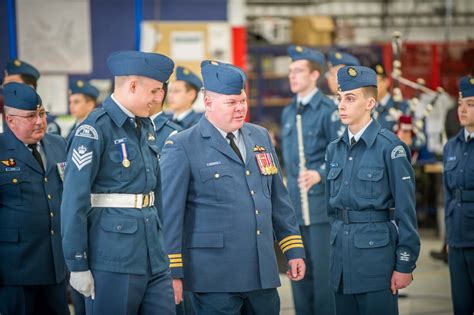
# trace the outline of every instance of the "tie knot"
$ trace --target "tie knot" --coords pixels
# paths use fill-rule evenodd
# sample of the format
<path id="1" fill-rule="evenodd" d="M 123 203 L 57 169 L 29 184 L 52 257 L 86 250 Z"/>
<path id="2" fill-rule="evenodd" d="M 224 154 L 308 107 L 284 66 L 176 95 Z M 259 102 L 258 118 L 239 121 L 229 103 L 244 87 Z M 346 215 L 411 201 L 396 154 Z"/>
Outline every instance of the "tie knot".
<path id="1" fill-rule="evenodd" d="M 469 143 L 472 138 L 471 135 L 468 135 L 466 138 L 466 142 Z"/>
<path id="2" fill-rule="evenodd" d="M 357 142 L 355 138 L 355 136 L 351 137 L 350 143 L 352 147 L 356 142 Z"/>
<path id="3" fill-rule="evenodd" d="M 27 144 L 28 148 L 32 149 L 30 150 L 35 150 L 36 152 L 37 148 L 37 144 L 28 144 L 28 146 Z"/>
<path id="4" fill-rule="evenodd" d="M 301 114 L 303 112 L 304 108 L 304 106 L 302 102 L 299 102 L 297 105 L 297 114 Z"/>
<path id="5" fill-rule="evenodd" d="M 232 133 L 228 133 L 226 137 L 228 139 L 233 141 L 234 139 L 235 141 L 235 135 Z"/>

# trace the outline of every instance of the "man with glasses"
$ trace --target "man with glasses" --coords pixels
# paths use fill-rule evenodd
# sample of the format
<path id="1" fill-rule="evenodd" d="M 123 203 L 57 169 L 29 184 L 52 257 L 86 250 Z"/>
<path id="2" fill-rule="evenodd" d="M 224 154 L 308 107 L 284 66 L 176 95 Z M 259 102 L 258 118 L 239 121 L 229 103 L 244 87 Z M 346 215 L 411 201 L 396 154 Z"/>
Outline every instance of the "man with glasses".
<path id="1" fill-rule="evenodd" d="M 325 182 L 325 165 L 324 158 L 327 145 L 342 132 L 337 109 L 333 102 L 318 89 L 317 83 L 325 65 L 325 56 L 318 51 L 301 46 L 291 46 L 288 51 L 291 58 L 289 69 L 289 79 L 291 91 L 296 94 L 294 100 L 284 110 L 282 114 L 282 148 L 287 177 L 287 184 L 291 199 L 297 215 L 306 252 L 307 272 L 305 278 L 299 282 L 292 282 L 296 314 L 334 314 L 334 302 L 329 290 L 329 238 L 330 226 L 327 214 L 324 196 Z M 304 150 L 306 163 L 304 171 L 300 170 L 296 122 L 296 115 L 301 115 Z M 309 213 L 309 222 L 304 222 L 300 190 L 308 195 Z"/>
<path id="2" fill-rule="evenodd" d="M 32 87 L 14 82 L 4 85 L 5 113 L 6 128 L 4 133 L 0 135 L 0 314 L 69 314 L 66 295 L 66 267 L 61 244 L 60 223 L 60 208 L 62 189 L 62 176 L 66 158 L 66 144 L 64 139 L 55 135 L 46 134 L 46 114 L 41 99 Z"/>
<path id="3" fill-rule="evenodd" d="M 77 129 L 69 142 L 63 201 L 61 208 L 63 214 L 62 227 L 64 256 L 71 274 L 70 285 L 86 297 L 86 314 L 176 314 L 168 260 L 165 254 L 161 229 L 162 215 L 161 181 L 158 157 L 159 149 L 156 144 L 156 135 L 149 117 L 156 104 L 162 102 L 165 94 L 163 87 L 173 71 L 174 63 L 170 58 L 160 54 L 131 51 L 121 51 L 110 54 L 106 63 L 115 78 L 113 93 L 105 99 L 102 106 L 91 113 Z"/>

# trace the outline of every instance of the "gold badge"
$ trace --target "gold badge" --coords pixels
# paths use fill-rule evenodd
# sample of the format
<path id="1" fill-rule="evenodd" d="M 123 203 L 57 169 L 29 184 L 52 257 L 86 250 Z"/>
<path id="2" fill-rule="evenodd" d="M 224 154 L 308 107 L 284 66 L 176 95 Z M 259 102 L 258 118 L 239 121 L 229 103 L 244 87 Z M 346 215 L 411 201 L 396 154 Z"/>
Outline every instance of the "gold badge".
<path id="1" fill-rule="evenodd" d="M 126 168 L 130 167 L 130 160 L 126 159 L 125 158 L 122 162 L 122 165 Z"/>
<path id="2" fill-rule="evenodd" d="M 171 144 L 170 145 L 174 144 L 175 143 L 171 140 L 167 140 L 166 142 L 165 140 L 165 145 Z"/>
<path id="3" fill-rule="evenodd" d="M 348 70 L 348 74 L 352 77 L 356 77 L 358 74 L 355 68 L 351 67 L 349 67 Z"/>
<path id="4" fill-rule="evenodd" d="M 301 53 L 302 51 L 303 53 L 303 48 L 300 46 L 296 46 L 295 49 L 296 51 Z"/>
<path id="5" fill-rule="evenodd" d="M 76 87 L 82 88 L 84 86 L 84 82 L 82 80 L 78 80 L 76 84 L 78 86 Z"/>
<path id="6" fill-rule="evenodd" d="M 342 59 L 342 54 L 338 52 L 335 53 L 335 58 L 338 59 Z"/>
<path id="7" fill-rule="evenodd" d="M 7 159 L 9 160 L 4 160 L 0 161 L 0 162 L 6 166 L 11 167 L 17 166 L 16 165 L 16 161 L 12 158 Z"/>
<path id="8" fill-rule="evenodd" d="M 13 60 L 15 61 L 13 62 L 16 67 L 20 67 L 22 64 L 22 62 L 20 60 L 16 59 L 17 60 Z"/>
<path id="9" fill-rule="evenodd" d="M 147 140 L 150 141 L 155 141 L 155 136 L 153 134 L 149 133 L 148 136 Z"/>
<path id="10" fill-rule="evenodd" d="M 183 69 L 183 74 L 185 75 L 189 75 L 190 73 L 190 71 L 188 69 L 184 68 Z"/>
<path id="11" fill-rule="evenodd" d="M 266 150 L 263 146 L 255 145 L 253 149 L 254 152 L 264 152 Z"/>
<path id="12" fill-rule="evenodd" d="M 379 74 L 383 74 L 384 72 L 383 67 L 379 64 L 377 64 L 375 68 L 376 72 Z"/>
<path id="13" fill-rule="evenodd" d="M 210 64 L 218 66 L 216 65 L 219 65 L 219 63 L 215 61 L 211 61 Z"/>
<path id="14" fill-rule="evenodd" d="M 474 78 L 470 78 L 469 83 L 472 85 L 474 85 Z"/>

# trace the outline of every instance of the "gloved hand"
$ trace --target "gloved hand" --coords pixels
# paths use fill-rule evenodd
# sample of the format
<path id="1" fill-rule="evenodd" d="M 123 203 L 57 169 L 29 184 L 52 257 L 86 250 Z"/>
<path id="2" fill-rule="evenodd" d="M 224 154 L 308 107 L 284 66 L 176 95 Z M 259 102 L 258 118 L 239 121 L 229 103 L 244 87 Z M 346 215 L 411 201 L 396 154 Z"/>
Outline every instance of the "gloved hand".
<path id="1" fill-rule="evenodd" d="M 80 293 L 87 297 L 91 296 L 92 299 L 95 299 L 95 293 L 94 280 L 92 274 L 90 270 L 86 270 L 88 271 L 76 272 L 71 272 L 70 277 L 70 283 L 72 287 Z"/>

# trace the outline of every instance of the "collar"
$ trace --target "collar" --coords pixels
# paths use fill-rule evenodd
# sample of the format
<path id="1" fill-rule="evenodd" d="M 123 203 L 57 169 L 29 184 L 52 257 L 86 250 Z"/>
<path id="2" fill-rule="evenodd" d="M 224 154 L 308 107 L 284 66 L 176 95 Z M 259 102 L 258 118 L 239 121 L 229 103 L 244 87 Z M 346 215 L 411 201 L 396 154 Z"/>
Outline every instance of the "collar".
<path id="1" fill-rule="evenodd" d="M 156 117 L 157 118 L 159 115 L 163 114 L 163 111 L 161 111 L 157 113 L 152 115 L 153 116 L 150 116 L 151 121 L 154 121 Z"/>
<path id="2" fill-rule="evenodd" d="M 380 100 L 379 100 L 378 104 L 385 107 L 388 103 L 391 97 L 391 95 L 392 94 L 388 93 Z"/>
<path id="3" fill-rule="evenodd" d="M 110 97 L 108 97 L 104 100 L 103 105 L 104 110 L 105 110 L 114 122 L 118 127 L 122 127 L 124 123 L 128 119 L 133 119 L 134 117 L 135 116 L 130 116 L 121 108 L 125 108 L 123 106 L 118 104 L 115 99 L 114 101 L 113 95 L 110 95 Z M 126 111 L 130 113 L 128 110 Z"/>
<path id="4" fill-rule="evenodd" d="M 467 142 L 467 137 L 470 136 L 472 142 L 473 140 L 474 142 L 474 132 L 470 133 L 468 132 L 466 128 L 462 128 L 464 129 L 464 141 Z"/>
<path id="5" fill-rule="evenodd" d="M 194 110 L 191 107 L 190 109 L 185 111 L 180 114 L 176 115 L 177 114 L 173 114 L 173 120 L 176 120 L 180 122 L 181 121 L 189 114 Z"/>
<path id="6" fill-rule="evenodd" d="M 358 132 L 355 135 L 351 132 L 349 128 L 347 128 L 348 132 L 348 136 L 350 140 L 353 137 L 355 137 L 355 140 L 358 142 L 364 132 L 370 124 L 371 123 L 373 119 L 371 118 L 369 122 Z"/>
<path id="7" fill-rule="evenodd" d="M 360 133 L 360 139 L 362 139 L 370 149 L 371 145 L 372 146 L 381 128 L 380 124 L 376 121 L 376 120 L 372 119 L 370 121 L 358 134 Z M 342 138 L 343 141 L 348 145 L 350 145 L 349 130 L 349 128 L 346 128 L 345 134 Z"/>
<path id="8" fill-rule="evenodd" d="M 297 104 L 300 103 L 301 103 L 304 105 L 306 105 L 311 102 L 312 98 L 315 96 L 318 91 L 318 89 L 316 86 L 309 94 L 304 97 L 301 97 L 298 93 L 297 98 Z"/>
<path id="9" fill-rule="evenodd" d="M 228 141 L 227 136 L 228 133 L 222 130 L 216 126 L 214 126 L 218 131 L 226 140 L 227 141 Z M 240 134 L 239 130 L 236 130 L 232 132 L 234 134 L 235 138 L 235 139 L 236 144 L 239 140 Z"/>
<path id="10" fill-rule="evenodd" d="M 128 117 L 133 118 L 136 116 L 127 109 L 115 98 L 113 94 L 111 94 L 111 98 L 118 106 Z"/>

